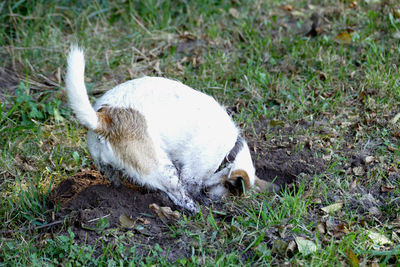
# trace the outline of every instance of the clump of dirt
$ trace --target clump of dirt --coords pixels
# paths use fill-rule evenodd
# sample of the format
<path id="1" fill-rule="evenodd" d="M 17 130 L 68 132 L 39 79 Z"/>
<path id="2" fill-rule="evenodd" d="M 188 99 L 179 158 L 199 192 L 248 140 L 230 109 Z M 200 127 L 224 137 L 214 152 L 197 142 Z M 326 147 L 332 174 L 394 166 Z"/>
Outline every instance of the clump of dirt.
<path id="1" fill-rule="evenodd" d="M 136 245 L 136 253 L 143 255 L 150 250 L 145 247 L 152 246 L 157 243 L 166 248 L 165 253 L 169 260 L 174 261 L 182 257 L 186 257 L 190 255 L 189 248 L 184 244 L 182 240 L 177 240 L 169 237 L 169 229 L 166 223 L 159 219 L 149 207 L 151 204 L 155 203 L 160 206 L 166 206 L 176 209 L 173 203 L 164 195 L 160 192 L 152 192 L 126 183 L 117 188 L 113 187 L 107 180 L 104 180 L 100 173 L 94 170 L 85 170 L 70 177 L 63 181 L 51 191 L 48 204 L 51 206 L 56 205 L 60 205 L 60 209 L 55 219 L 57 220 L 69 217 L 72 232 L 74 232 L 76 241 L 82 243 L 95 244 L 101 235 L 106 243 L 115 242 L 115 236 L 104 234 L 97 223 L 104 217 L 109 223 L 108 228 L 120 228 L 124 231 L 120 224 L 120 216 L 125 215 L 131 218 L 134 223 L 132 227 L 135 233 L 133 238 L 132 243 Z"/>

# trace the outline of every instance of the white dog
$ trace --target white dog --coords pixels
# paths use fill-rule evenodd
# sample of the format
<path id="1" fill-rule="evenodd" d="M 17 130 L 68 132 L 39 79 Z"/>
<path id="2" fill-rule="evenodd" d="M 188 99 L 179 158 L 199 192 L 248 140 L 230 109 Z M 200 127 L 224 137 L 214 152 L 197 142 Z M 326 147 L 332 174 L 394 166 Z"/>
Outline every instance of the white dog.
<path id="1" fill-rule="evenodd" d="M 68 59 L 68 67 L 66 77 L 66 87 L 70 105 L 80 122 L 89 129 L 87 140 L 89 150 L 99 170 L 115 184 L 119 186 L 119 179 L 123 176 L 145 186 L 158 189 L 166 193 L 175 204 L 191 212 L 198 212 L 198 207 L 193 200 L 200 200 L 205 190 L 212 199 L 216 199 L 231 191 L 240 191 L 243 183 L 247 190 L 256 184 L 263 190 L 271 185 L 256 178 L 255 171 L 247 144 L 227 112 L 211 97 L 195 90 L 179 82 L 159 77 L 145 77 L 129 81 L 117 86 L 98 99 L 94 107 L 90 104 L 84 82 L 84 54 L 78 47 L 72 47 Z"/>

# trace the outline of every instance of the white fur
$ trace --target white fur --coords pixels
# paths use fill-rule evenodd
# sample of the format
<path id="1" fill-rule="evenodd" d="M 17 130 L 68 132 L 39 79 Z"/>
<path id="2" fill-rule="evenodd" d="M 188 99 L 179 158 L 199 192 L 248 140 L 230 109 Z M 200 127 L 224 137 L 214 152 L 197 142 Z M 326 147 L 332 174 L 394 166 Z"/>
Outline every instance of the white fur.
<path id="1" fill-rule="evenodd" d="M 195 90 L 179 82 L 159 77 L 145 77 L 129 81 L 119 85 L 109 91 L 99 98 L 93 108 L 89 103 L 83 79 L 84 73 L 84 60 L 82 51 L 78 47 L 73 47 L 68 58 L 67 85 L 67 90 L 71 106 L 79 121 L 91 130 L 88 134 L 88 147 L 97 166 L 109 165 L 118 170 L 122 170 L 129 178 L 146 186 L 159 189 L 167 193 L 176 204 L 195 213 L 198 209 L 191 199 L 201 192 L 203 187 L 211 187 L 210 194 L 215 198 L 227 193 L 222 178 L 229 175 L 233 170 L 243 170 L 248 174 L 251 187 L 255 182 L 255 172 L 248 147 L 246 143 L 236 157 L 235 161 L 222 171 L 215 173 L 220 164 L 234 146 L 240 132 L 223 107 L 216 102 L 212 97 Z M 154 145 L 158 168 L 154 169 L 152 173 L 145 175 L 118 159 L 108 141 L 93 132 L 99 124 L 96 113 L 100 108 L 107 105 L 113 107 L 132 108 L 144 116 L 147 124 L 147 132 Z"/>
<path id="2" fill-rule="evenodd" d="M 85 67 L 84 56 L 83 51 L 77 47 L 73 46 L 70 52 L 67 60 L 68 62 L 68 66 L 66 78 L 66 86 L 69 103 L 71 107 L 76 115 L 78 119 L 83 125 L 92 130 L 97 128 L 98 124 L 98 119 L 96 113 L 93 109 L 89 101 L 84 82 L 84 71 Z"/>

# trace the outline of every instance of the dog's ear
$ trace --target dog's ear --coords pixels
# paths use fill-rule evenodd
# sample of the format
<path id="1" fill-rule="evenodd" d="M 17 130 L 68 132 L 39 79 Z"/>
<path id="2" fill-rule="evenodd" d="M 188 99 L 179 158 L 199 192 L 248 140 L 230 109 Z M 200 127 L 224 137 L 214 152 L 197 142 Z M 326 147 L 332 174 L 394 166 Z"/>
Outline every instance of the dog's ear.
<path id="1" fill-rule="evenodd" d="M 249 189 L 250 187 L 250 182 L 249 177 L 246 171 L 242 170 L 236 170 L 231 173 L 231 174 L 229 178 L 225 180 L 225 185 L 228 189 L 231 194 L 235 195 L 239 195 L 243 194 L 244 191 Z"/>
<path id="2" fill-rule="evenodd" d="M 259 178 L 256 175 L 255 180 L 255 190 L 258 192 L 266 192 L 264 191 L 273 192 L 278 192 L 280 191 L 280 187 L 277 185 L 271 182 L 268 182 Z"/>

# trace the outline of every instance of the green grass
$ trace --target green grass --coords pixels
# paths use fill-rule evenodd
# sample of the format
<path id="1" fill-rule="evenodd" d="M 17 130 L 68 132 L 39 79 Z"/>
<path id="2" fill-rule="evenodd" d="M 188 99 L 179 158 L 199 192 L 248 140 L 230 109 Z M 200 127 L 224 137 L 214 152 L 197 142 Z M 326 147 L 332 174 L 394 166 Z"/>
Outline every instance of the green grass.
<path id="1" fill-rule="evenodd" d="M 397 177 L 400 167 L 399 122 L 391 123 L 391 119 L 399 112 L 400 6 L 396 1 L 357 1 L 357 7 L 350 8 L 351 1 L 260 1 L 177 1 L 159 0 L 137 1 L 43 1 L 5 1 L 0 4 L 0 67 L 12 71 L 5 81 L 14 80 L 11 84 L 0 79 L 3 101 L 0 106 L 0 265 L 128 265 L 208 265 L 272 265 L 283 264 L 320 266 L 350 264 L 349 251 L 354 251 L 360 264 L 393 264 L 400 259 L 400 253 L 393 233 L 400 233 L 399 214 L 400 181 Z M 212 95 L 225 105 L 238 107 L 233 116 L 240 126 L 251 133 L 261 121 L 273 120 L 279 125 L 267 128 L 265 134 L 267 145 L 272 139 L 297 141 L 296 149 L 300 151 L 311 144 L 316 156 L 325 159 L 327 168 L 322 174 L 300 176 L 296 183 L 296 190 L 286 190 L 281 195 L 263 194 L 229 200 L 222 212 L 230 215 L 221 216 L 210 210 L 170 225 L 170 234 L 178 240 L 184 237 L 192 252 L 191 256 L 171 263 L 161 257 L 164 248 L 155 244 L 145 256 L 138 256 L 129 232 L 119 233 L 116 243 L 77 244 L 71 231 L 63 235 L 46 233 L 41 226 L 52 222 L 52 214 L 56 211 L 45 206 L 49 189 L 67 176 L 93 165 L 85 145 L 84 130 L 77 123 L 66 106 L 66 99 L 62 91 L 66 54 L 71 43 L 78 43 L 85 48 L 87 85 L 93 97 L 121 82 L 144 75 L 159 75 L 180 80 L 192 87 Z M 363 175 L 357 175 L 351 165 L 352 157 L 364 153 L 375 157 L 374 162 Z M 307 238 L 317 245 L 317 251 L 306 255 L 292 244 L 298 236 Z M 315 11 L 321 13 L 320 26 L 323 32 L 315 37 L 306 36 L 312 22 L 310 18 Z M 379 246 L 367 236 L 370 229 L 380 233 L 393 241 L 393 245 Z M 370 215 L 371 203 L 362 198 L 372 191 L 383 197 L 373 204 L 381 211 L 381 216 Z M 331 214 L 324 213 L 320 208 L 343 201 L 343 208 Z M 351 40 L 339 41 L 337 35 L 350 27 Z M 387 193 L 381 193 L 380 188 L 389 184 L 395 188 Z M 103 234 L 118 230 L 104 228 Z M 284 5 L 291 5 L 292 11 L 286 11 Z M 319 223 L 324 226 L 325 233 L 318 228 Z"/>

